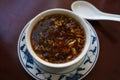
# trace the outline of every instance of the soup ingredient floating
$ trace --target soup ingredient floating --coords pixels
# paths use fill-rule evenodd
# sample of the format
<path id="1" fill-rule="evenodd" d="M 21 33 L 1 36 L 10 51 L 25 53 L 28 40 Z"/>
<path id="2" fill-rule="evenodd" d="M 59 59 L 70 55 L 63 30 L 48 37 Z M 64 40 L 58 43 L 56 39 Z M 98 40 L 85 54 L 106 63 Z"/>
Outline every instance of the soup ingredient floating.
<path id="1" fill-rule="evenodd" d="M 48 62 L 55 63 L 64 63 L 72 60 L 76 58 L 81 52 L 84 46 L 85 42 L 85 33 L 83 28 L 80 23 L 79 23 L 74 19 L 73 18 L 68 16 L 69 15 L 55 14 L 54 15 L 50 15 L 45 17 L 42 19 L 37 23 L 32 31 L 31 37 L 31 41 L 32 47 L 36 54 L 42 59 Z"/>

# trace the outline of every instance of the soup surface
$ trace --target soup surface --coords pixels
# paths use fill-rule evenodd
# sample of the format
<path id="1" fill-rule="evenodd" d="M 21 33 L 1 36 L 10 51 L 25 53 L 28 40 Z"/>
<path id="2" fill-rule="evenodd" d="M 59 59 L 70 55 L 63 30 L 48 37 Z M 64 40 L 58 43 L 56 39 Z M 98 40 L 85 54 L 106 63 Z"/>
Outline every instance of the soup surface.
<path id="1" fill-rule="evenodd" d="M 85 33 L 83 28 L 80 23 L 79 23 L 74 19 L 71 17 L 67 15 L 59 14 L 53 14 L 55 15 L 50 15 L 43 18 L 36 24 L 32 31 L 31 36 L 31 44 L 34 51 L 37 55 L 37 56 L 46 61 L 52 63 L 64 63 L 72 60 L 76 58 L 81 52 L 84 46 L 85 42 Z"/>

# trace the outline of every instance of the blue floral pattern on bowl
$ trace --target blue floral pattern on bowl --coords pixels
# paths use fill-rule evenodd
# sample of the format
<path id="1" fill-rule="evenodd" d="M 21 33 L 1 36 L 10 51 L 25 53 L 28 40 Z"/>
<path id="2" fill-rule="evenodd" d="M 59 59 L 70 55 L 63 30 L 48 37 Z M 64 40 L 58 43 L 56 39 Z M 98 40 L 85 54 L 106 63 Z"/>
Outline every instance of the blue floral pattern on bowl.
<path id="1" fill-rule="evenodd" d="M 29 53 L 27 47 L 26 49 L 25 36 L 25 31 L 27 27 L 29 24 L 30 23 L 26 24 L 26 25 L 22 31 L 19 38 L 18 43 L 18 53 L 19 59 L 21 63 L 24 68 L 28 73 L 29 74 L 34 78 L 38 80 L 80 80 L 86 76 L 93 68 L 96 63 L 97 60 L 99 55 L 99 42 L 98 37 L 93 27 L 87 22 L 90 26 L 91 34 L 92 32 L 91 37 L 92 38 L 91 45 L 89 51 L 88 51 L 86 56 L 82 64 L 75 70 L 71 72 L 64 74 L 60 75 L 48 73 L 44 71 L 40 68 L 38 66 L 34 61 L 32 57 Z"/>

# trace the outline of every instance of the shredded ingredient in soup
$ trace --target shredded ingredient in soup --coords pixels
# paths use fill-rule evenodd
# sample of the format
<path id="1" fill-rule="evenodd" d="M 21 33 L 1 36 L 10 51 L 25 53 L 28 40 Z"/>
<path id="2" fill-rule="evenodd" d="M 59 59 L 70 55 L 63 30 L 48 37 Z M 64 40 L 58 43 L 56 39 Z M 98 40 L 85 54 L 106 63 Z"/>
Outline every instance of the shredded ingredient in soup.
<path id="1" fill-rule="evenodd" d="M 48 62 L 55 63 L 64 63 L 72 60 L 76 58 L 81 52 L 84 46 L 85 42 L 85 33 L 83 28 L 80 23 L 79 23 L 74 19 L 73 18 L 68 16 L 69 15 L 57 14 L 53 14 L 55 15 L 50 15 L 45 17 L 38 22 L 35 26 L 32 31 L 31 38 L 31 42 L 33 50 L 34 50 L 38 57 L 39 57 L 44 60 Z"/>

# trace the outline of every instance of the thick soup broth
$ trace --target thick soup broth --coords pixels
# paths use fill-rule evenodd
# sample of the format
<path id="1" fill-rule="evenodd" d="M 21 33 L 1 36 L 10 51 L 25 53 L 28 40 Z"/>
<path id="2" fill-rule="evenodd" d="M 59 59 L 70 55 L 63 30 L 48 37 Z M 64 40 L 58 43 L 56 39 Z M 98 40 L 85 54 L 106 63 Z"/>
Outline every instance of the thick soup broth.
<path id="1" fill-rule="evenodd" d="M 53 63 L 63 63 L 68 62 L 76 58 L 81 52 L 84 46 L 85 42 L 85 33 L 83 28 L 80 23 L 79 23 L 74 19 L 71 17 L 67 15 L 59 14 L 54 14 L 45 17 L 38 22 L 34 27 L 31 34 L 31 44 L 34 51 L 38 57 L 48 62 Z"/>

